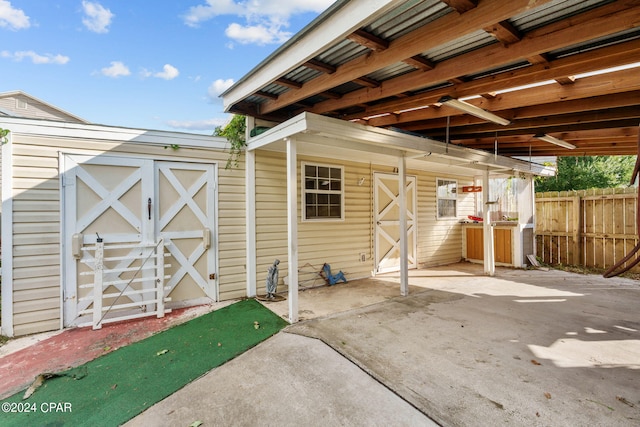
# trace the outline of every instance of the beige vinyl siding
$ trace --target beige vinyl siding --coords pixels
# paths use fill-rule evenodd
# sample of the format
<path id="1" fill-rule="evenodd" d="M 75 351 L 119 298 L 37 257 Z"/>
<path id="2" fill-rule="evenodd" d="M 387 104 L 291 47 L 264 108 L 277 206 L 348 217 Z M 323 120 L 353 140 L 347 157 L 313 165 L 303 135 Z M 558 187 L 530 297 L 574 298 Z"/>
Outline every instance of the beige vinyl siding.
<path id="1" fill-rule="evenodd" d="M 218 176 L 218 220 L 219 296 L 222 301 L 246 296 L 246 233 L 245 186 L 244 163 L 240 162 L 238 166 L 232 169 L 224 168 L 228 154 L 220 152 L 210 152 L 209 156 L 215 155 L 219 163 Z"/>
<path id="2" fill-rule="evenodd" d="M 418 238 L 417 242 L 418 262 L 419 268 L 429 267 L 448 264 L 460 261 L 462 257 L 462 226 L 459 221 L 475 213 L 475 207 L 473 193 L 462 194 L 461 187 L 467 185 L 473 185 L 473 178 L 441 174 L 434 174 L 418 173 Z M 437 219 L 437 208 L 436 187 L 438 178 L 457 180 L 457 219 Z"/>
<path id="3" fill-rule="evenodd" d="M 300 166 L 303 162 L 340 166 L 344 166 L 345 206 L 345 220 L 309 221 L 300 221 L 301 205 L 301 187 L 299 179 L 296 188 L 298 196 L 298 261 L 300 267 L 310 264 L 319 270 L 326 261 L 336 271 L 341 270 L 351 279 L 371 276 L 371 213 L 370 209 L 371 189 L 369 165 L 338 161 L 329 159 L 298 156 L 298 176 L 300 176 Z M 257 281 L 258 293 L 264 293 L 266 275 L 275 258 L 280 260 L 280 277 L 288 276 L 287 247 L 287 220 L 286 197 L 287 186 L 285 169 L 286 159 L 284 154 L 258 150 L 256 157 L 256 219 L 257 251 Z M 366 180 L 362 187 L 357 185 L 358 178 L 364 176 Z M 362 263 L 359 259 L 359 253 L 366 253 L 366 262 Z"/>
<path id="4" fill-rule="evenodd" d="M 284 155 L 265 151 L 257 151 L 256 156 L 256 176 L 255 180 L 256 202 L 256 281 L 258 294 L 264 293 L 266 275 L 275 258 L 281 261 L 279 268 L 280 276 L 280 283 L 282 283 L 282 278 L 288 274 L 287 249 L 287 220 L 286 197 L 287 186 L 286 175 L 286 159 Z"/>
<path id="5" fill-rule="evenodd" d="M 176 151 L 155 145 L 117 142 L 102 140 L 51 138 L 29 135 L 13 134 L 13 194 L 14 198 L 13 229 L 14 248 L 13 252 L 14 324 L 14 335 L 20 335 L 58 329 L 61 323 L 61 287 L 60 244 L 61 218 L 59 170 L 58 165 L 60 152 L 67 153 L 149 156 L 159 160 L 185 160 L 218 162 L 218 243 L 219 253 L 218 277 L 221 300 L 246 295 L 245 260 L 245 239 L 244 170 L 242 165 L 232 170 L 224 170 L 228 154 L 219 150 L 183 147 Z"/>
<path id="6" fill-rule="evenodd" d="M 308 271 L 307 263 L 319 268 L 326 262 L 335 270 L 343 270 L 349 279 L 370 277 L 375 267 L 372 253 L 374 235 L 373 218 L 373 173 L 378 172 L 394 173 L 392 167 L 353 162 L 346 162 L 332 159 L 298 156 L 298 178 L 302 162 L 344 166 L 345 184 L 345 219 L 341 221 L 301 221 L 302 190 L 299 177 L 296 187 L 298 198 L 298 244 L 300 269 Z M 287 255 L 286 160 L 285 154 L 261 150 L 256 152 L 256 223 L 257 245 L 257 282 L 259 294 L 264 292 L 266 275 L 274 259 L 280 259 L 280 277 L 288 275 Z M 458 219 L 436 220 L 436 178 L 457 179 L 459 189 L 464 185 L 472 185 L 473 178 L 430 173 L 418 170 L 408 170 L 408 174 L 417 176 L 417 220 L 418 226 L 417 247 L 419 267 L 425 267 L 446 264 L 461 261 L 462 227 L 458 221 L 475 212 L 473 195 L 458 193 Z M 366 260 L 363 264 L 359 258 L 359 253 L 365 253 Z M 360 178 L 364 178 L 362 185 L 358 185 Z"/>

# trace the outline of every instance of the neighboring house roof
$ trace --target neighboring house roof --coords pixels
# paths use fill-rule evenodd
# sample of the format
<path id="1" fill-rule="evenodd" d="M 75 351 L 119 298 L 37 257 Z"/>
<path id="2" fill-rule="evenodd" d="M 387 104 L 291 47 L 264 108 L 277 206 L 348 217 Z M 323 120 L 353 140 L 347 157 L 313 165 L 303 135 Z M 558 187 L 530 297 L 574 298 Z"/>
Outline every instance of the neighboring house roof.
<path id="1" fill-rule="evenodd" d="M 82 118 L 37 98 L 20 90 L 14 91 L 0 92 L 0 116 L 42 119 L 78 123 L 89 124 L 90 122 Z"/>
<path id="2" fill-rule="evenodd" d="M 338 0 L 325 12 L 238 81 L 222 95 L 226 111 L 280 123 L 304 111 L 389 129 L 395 129 L 443 141 L 447 138 L 454 144 L 510 156 L 520 156 L 636 154 L 640 88 L 639 68 L 623 69 L 600 75 L 586 74 L 616 66 L 626 66 L 640 61 L 640 7 L 637 2 L 608 0 Z M 466 114 L 444 102 L 450 98 L 462 100 L 510 121 L 506 126 Z M 578 147 L 572 151 L 537 138 L 546 135 L 560 138 Z M 513 88 L 544 82 L 544 86 L 508 91 Z"/>

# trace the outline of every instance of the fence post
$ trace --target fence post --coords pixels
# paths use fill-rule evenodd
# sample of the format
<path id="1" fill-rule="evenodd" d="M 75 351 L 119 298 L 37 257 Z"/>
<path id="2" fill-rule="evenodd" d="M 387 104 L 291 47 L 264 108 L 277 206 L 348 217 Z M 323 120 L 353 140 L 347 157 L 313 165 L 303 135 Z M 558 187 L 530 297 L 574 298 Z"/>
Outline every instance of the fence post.
<path id="1" fill-rule="evenodd" d="M 582 219 L 581 208 L 581 198 L 578 194 L 572 198 L 573 207 L 572 212 L 572 220 L 573 228 L 572 226 L 573 249 L 573 256 L 571 261 L 573 265 L 581 265 L 582 257 L 582 251 L 581 236 L 582 224 L 581 217 Z"/>
<path id="2" fill-rule="evenodd" d="M 102 311 L 103 287 L 104 254 L 104 244 L 101 238 L 98 238 L 96 243 L 95 258 L 94 286 L 93 293 L 93 330 L 101 329 Z"/>

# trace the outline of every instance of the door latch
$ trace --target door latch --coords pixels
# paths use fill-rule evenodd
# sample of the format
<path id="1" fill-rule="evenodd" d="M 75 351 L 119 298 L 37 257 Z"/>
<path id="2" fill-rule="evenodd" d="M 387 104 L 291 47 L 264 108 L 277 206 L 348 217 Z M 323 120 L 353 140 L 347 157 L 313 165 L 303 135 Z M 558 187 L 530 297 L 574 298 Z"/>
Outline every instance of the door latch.
<path id="1" fill-rule="evenodd" d="M 211 280 L 215 280 L 216 279 L 216 275 L 215 273 L 211 273 L 209 276 L 210 281 Z"/>

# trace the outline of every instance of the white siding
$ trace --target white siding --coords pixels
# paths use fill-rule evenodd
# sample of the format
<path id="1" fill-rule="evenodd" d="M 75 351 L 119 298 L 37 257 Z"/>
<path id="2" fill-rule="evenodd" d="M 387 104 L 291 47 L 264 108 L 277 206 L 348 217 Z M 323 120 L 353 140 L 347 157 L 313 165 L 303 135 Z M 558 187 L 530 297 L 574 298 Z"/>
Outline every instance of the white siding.
<path id="1" fill-rule="evenodd" d="M 13 236 L 14 240 L 13 263 L 14 335 L 20 335 L 58 329 L 60 325 L 61 310 L 60 243 L 61 222 L 59 152 L 91 154 L 115 154 L 137 156 L 148 156 L 159 159 L 218 162 L 218 234 L 220 299 L 229 299 L 244 295 L 246 287 L 245 273 L 245 238 L 244 175 L 243 164 L 232 170 L 224 170 L 228 153 L 219 150 L 183 147 L 176 151 L 156 145 L 127 143 L 113 141 L 51 138 L 19 134 L 12 134 L 14 163 L 13 174 Z"/>
<path id="2" fill-rule="evenodd" d="M 300 178 L 298 178 L 298 230 L 299 264 L 301 268 L 308 263 L 319 269 L 326 261 L 335 270 L 342 270 L 351 279 L 370 277 L 374 269 L 373 250 L 373 172 L 393 173 L 393 168 L 354 162 L 346 162 L 333 159 L 298 156 L 298 177 L 300 177 L 300 165 L 303 161 L 330 165 L 345 166 L 345 221 L 331 221 L 313 222 L 300 220 L 301 192 Z M 280 277 L 288 276 L 287 253 L 287 235 L 285 154 L 259 150 L 256 154 L 256 198 L 257 276 L 258 294 L 264 293 L 266 274 L 274 259 L 280 259 Z M 462 243 L 462 227 L 459 220 L 474 213 L 474 196 L 458 194 L 458 220 L 436 220 L 436 177 L 457 179 L 459 187 L 474 183 L 471 177 L 450 176 L 409 169 L 408 174 L 417 176 L 418 196 L 418 234 L 417 246 L 419 267 L 425 267 L 460 262 Z M 364 263 L 359 260 L 359 253 L 364 253 L 367 259 Z M 365 178 L 362 185 L 358 185 L 361 178 Z"/>

